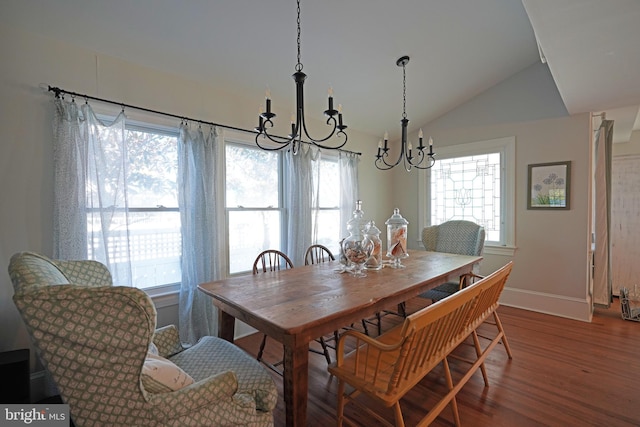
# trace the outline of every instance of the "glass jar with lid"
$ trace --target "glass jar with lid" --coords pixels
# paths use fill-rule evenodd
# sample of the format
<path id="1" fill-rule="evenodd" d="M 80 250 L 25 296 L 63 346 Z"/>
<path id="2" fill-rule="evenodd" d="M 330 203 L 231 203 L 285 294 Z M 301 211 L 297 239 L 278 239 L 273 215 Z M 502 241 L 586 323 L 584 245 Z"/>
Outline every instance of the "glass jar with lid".
<path id="1" fill-rule="evenodd" d="M 347 222 L 347 229 L 350 235 L 342 242 L 342 250 L 352 269 L 352 275 L 359 277 L 363 277 L 367 275 L 362 271 L 365 263 L 370 256 L 373 249 L 373 244 L 363 232 L 364 224 L 362 207 L 362 203 L 359 199 L 356 203 L 356 208 L 351 219 Z"/>
<path id="2" fill-rule="evenodd" d="M 386 256 L 392 259 L 391 268 L 404 268 L 400 260 L 409 256 L 407 250 L 407 229 L 408 221 L 400 215 L 398 208 L 395 208 L 393 214 L 385 223 L 387 226 L 387 252 Z"/>
<path id="3" fill-rule="evenodd" d="M 365 269 L 370 270 L 380 270 L 382 267 L 382 242 L 379 236 L 381 232 L 376 226 L 374 221 L 369 221 L 365 227 L 365 234 L 368 238 L 373 244 L 373 249 L 370 256 L 365 263 Z"/>

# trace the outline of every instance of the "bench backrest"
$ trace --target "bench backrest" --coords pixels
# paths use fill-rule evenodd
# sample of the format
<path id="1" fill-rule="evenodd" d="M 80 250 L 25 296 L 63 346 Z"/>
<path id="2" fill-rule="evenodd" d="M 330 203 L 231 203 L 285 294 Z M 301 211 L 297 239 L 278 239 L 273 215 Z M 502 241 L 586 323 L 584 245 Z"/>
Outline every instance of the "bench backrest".
<path id="1" fill-rule="evenodd" d="M 343 350 L 339 350 L 335 368 L 350 378 L 349 382 L 390 403 L 398 400 L 425 376 L 453 350 L 473 332 L 498 306 L 498 299 L 512 267 L 511 262 L 492 274 L 454 294 L 407 317 L 402 325 L 384 334 L 376 339 L 356 334 L 355 351 L 343 357 Z M 352 335 L 348 332 L 344 335 Z"/>

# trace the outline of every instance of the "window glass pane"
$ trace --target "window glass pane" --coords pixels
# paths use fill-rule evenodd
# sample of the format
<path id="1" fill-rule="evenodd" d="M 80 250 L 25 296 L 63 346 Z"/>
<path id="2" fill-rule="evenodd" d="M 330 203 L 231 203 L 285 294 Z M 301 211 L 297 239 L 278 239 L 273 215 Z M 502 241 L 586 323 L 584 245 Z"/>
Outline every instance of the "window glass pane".
<path id="1" fill-rule="evenodd" d="M 177 196 L 177 137 L 147 131 L 129 130 L 127 134 L 127 150 L 129 165 L 127 178 L 129 207 L 156 207 L 161 205 L 167 207 L 178 207 Z"/>
<path id="2" fill-rule="evenodd" d="M 99 200 L 95 182 L 88 181 L 87 244 L 90 259 L 108 259 L 113 262 L 110 267 L 115 278 L 119 269 L 126 269 L 126 252 L 130 255 L 132 275 L 132 287 L 147 288 L 181 282 L 181 235 L 177 196 L 177 132 L 163 131 L 127 125 L 126 132 L 127 167 L 126 174 L 128 213 L 128 224 L 122 206 L 108 207 L 102 214 L 92 203 Z M 113 191 L 114 202 L 118 204 L 116 195 L 119 176 L 121 147 L 113 144 L 119 139 L 109 137 L 115 130 L 106 128 L 101 130 L 104 146 L 115 145 L 106 151 L 114 154 L 114 158 L 95 159 L 106 162 L 107 173 L 103 178 L 102 187 L 108 193 Z M 95 253 L 100 249 L 103 236 L 101 229 L 103 219 L 108 221 L 109 236 L 105 246 L 107 253 Z M 157 210 L 161 205 L 172 210 Z"/>
<path id="3" fill-rule="evenodd" d="M 485 227 L 487 241 L 501 241 L 501 199 L 500 152 L 443 159 L 439 159 L 430 171 L 431 195 L 431 224 L 436 225 L 449 220 L 468 220 L 479 224 Z"/>
<path id="4" fill-rule="evenodd" d="M 319 162 L 320 166 L 319 177 L 320 181 L 319 186 L 319 207 L 338 207 L 340 202 L 340 179 L 339 166 L 337 160 L 322 160 Z"/>
<path id="5" fill-rule="evenodd" d="M 332 209 L 330 210 L 320 210 L 317 219 L 318 222 L 317 227 L 317 243 L 325 246 L 331 250 L 336 258 L 339 252 L 340 228 L 340 213 L 339 209 Z"/>
<path id="6" fill-rule="evenodd" d="M 278 210 L 231 210 L 228 212 L 229 218 L 228 236 L 229 254 L 229 270 L 230 274 L 241 272 L 251 271 L 255 259 L 259 253 L 266 249 L 281 249 L 280 234 L 280 226 L 281 216 Z"/>
<path id="7" fill-rule="evenodd" d="M 279 207 L 279 185 L 278 156 L 277 152 L 270 152 L 251 147 L 232 144 L 226 144 L 226 207 Z"/>

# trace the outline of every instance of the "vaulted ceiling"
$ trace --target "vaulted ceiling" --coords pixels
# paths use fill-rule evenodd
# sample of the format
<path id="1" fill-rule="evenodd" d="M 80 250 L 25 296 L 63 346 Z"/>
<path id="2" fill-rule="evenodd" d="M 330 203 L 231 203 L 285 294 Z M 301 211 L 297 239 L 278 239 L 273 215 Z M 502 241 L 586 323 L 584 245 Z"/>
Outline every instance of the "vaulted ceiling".
<path id="1" fill-rule="evenodd" d="M 377 136 L 388 130 L 392 138 L 398 138 L 402 107 L 402 69 L 395 65 L 399 56 L 408 55 L 412 58 L 407 66 L 407 114 L 412 128 L 423 125 L 540 60 L 540 50 L 544 56 L 569 113 L 606 111 L 611 119 L 618 115 L 616 127 L 640 128 L 640 120 L 636 119 L 640 102 L 640 24 L 640 1 L 632 0 L 303 0 L 301 6 L 302 41 L 301 61 L 308 76 L 305 88 L 307 114 L 320 114 L 326 107 L 327 88 L 332 85 L 336 102 L 342 104 L 348 126 Z M 249 100 L 255 98 L 256 110 L 246 112 L 253 118 L 268 86 L 271 92 L 274 108 L 288 118 L 293 107 L 294 85 L 291 78 L 296 62 L 296 3 L 292 0 L 183 0 L 2 0 L 0 22 L 102 53 L 223 88 Z"/>

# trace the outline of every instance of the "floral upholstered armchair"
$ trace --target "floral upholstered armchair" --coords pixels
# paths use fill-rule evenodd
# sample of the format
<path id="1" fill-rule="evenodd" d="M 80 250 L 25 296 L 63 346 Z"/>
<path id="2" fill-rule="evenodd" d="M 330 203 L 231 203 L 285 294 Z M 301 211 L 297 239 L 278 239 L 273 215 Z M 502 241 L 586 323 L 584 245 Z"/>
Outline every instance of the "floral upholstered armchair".
<path id="1" fill-rule="evenodd" d="M 277 401 L 277 389 L 271 375 L 255 359 L 233 344 L 216 337 L 204 337 L 196 344 L 186 349 L 181 345 L 176 327 L 172 325 L 156 330 L 156 309 L 147 294 L 136 288 L 112 286 L 111 275 L 104 265 L 94 261 L 58 261 L 33 253 L 16 253 L 11 259 L 9 271 L 15 290 L 13 299 L 21 314 L 41 359 L 53 378 L 65 403 L 69 404 L 75 426 L 273 426 L 273 408 Z"/>

